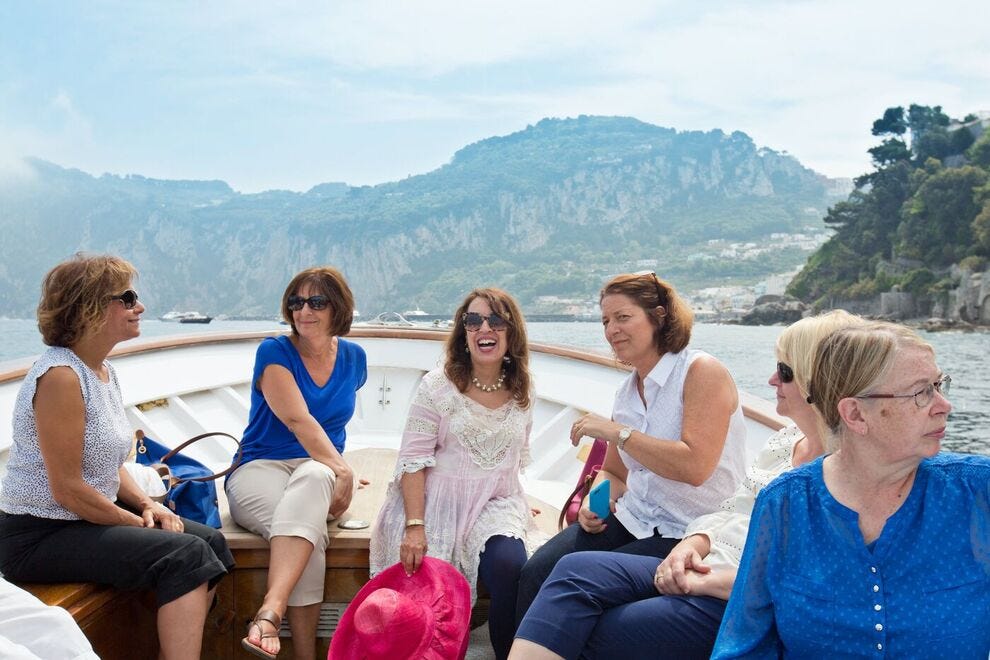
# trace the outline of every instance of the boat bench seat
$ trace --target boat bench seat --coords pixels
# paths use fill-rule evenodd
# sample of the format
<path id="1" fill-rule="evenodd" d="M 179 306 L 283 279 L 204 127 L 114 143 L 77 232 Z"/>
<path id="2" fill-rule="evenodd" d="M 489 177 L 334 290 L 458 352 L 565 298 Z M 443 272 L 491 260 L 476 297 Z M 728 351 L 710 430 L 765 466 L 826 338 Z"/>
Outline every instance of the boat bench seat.
<path id="1" fill-rule="evenodd" d="M 356 479 L 368 480 L 369 484 L 356 490 L 351 505 L 338 521 L 328 522 L 330 541 L 327 551 L 329 559 L 333 550 L 350 550 L 367 551 L 370 543 L 371 527 L 385 498 L 387 487 L 393 474 L 397 453 L 395 449 L 364 448 L 344 453 L 345 458 L 354 471 Z M 268 551 L 269 545 L 263 538 L 241 527 L 231 517 L 221 483 L 218 488 L 222 520 L 222 530 L 230 548 L 235 551 L 246 550 Z M 551 537 L 555 533 L 559 509 L 530 496 L 530 506 L 542 512 L 536 517 L 537 525 Z M 336 523 L 349 520 L 361 520 L 368 523 L 368 527 L 358 530 L 343 530 Z"/>

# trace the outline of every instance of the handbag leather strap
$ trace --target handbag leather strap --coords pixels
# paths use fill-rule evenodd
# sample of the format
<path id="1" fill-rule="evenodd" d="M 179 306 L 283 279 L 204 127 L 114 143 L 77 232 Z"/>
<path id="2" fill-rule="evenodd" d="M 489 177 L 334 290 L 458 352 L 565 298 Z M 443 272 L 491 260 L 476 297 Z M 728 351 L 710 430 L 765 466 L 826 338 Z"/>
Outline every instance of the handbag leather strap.
<path id="1" fill-rule="evenodd" d="M 209 437 L 218 436 L 222 436 L 233 440 L 236 444 L 238 448 L 231 465 L 226 469 L 220 472 L 210 475 L 200 477 L 178 478 L 173 478 L 172 486 L 182 483 L 191 481 L 202 482 L 215 480 L 225 476 L 238 467 L 242 459 L 243 452 L 243 448 L 239 440 L 235 437 L 227 433 L 217 431 L 204 433 L 193 437 L 182 443 L 167 453 L 161 458 L 160 463 L 167 465 L 168 460 L 174 456 L 180 451 L 190 445 L 198 441 Z M 135 434 L 139 443 L 142 443 L 144 436 L 143 430 L 138 429 Z"/>
<path id="2" fill-rule="evenodd" d="M 566 516 L 571 504 L 575 497 L 580 494 L 582 500 L 590 493 L 591 486 L 601 467 L 596 465 L 591 470 L 580 482 L 566 499 L 564 508 L 562 508 L 558 518 L 558 529 L 563 531 Z"/>

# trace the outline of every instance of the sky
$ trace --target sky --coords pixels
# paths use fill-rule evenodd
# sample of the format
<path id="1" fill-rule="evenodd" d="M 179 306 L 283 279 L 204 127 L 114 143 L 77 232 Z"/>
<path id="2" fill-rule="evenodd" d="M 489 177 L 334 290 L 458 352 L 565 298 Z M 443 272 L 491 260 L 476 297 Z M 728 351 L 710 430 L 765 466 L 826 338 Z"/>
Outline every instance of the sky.
<path id="1" fill-rule="evenodd" d="M 0 2 L 0 180 L 29 175 L 22 157 L 37 157 L 93 174 L 134 174 L 163 179 L 221 179 L 245 194 L 272 189 L 303 191 L 324 182 L 372 185 L 430 171 L 450 161 L 457 150 L 478 140 L 520 131 L 546 117 L 616 114 L 679 130 L 744 131 L 760 146 L 791 153 L 808 167 L 832 177 L 854 177 L 869 170 L 870 127 L 889 105 L 940 105 L 952 118 L 990 109 L 990 4 L 983 0 L 907 0 L 737 1 L 633 0 L 619 2 L 457 1 L 192 2 L 7 0 Z"/>

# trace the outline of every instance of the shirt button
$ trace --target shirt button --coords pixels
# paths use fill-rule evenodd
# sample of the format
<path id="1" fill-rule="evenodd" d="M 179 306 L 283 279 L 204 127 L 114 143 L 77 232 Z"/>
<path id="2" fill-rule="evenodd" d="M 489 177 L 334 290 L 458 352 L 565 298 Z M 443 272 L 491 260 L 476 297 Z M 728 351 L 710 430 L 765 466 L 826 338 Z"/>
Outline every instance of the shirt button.
<path id="1" fill-rule="evenodd" d="M 875 625 L 875 628 L 878 632 L 883 630 L 883 625 L 878 623 L 878 624 Z"/>
<path id="2" fill-rule="evenodd" d="M 871 567 L 870 569 L 872 573 L 876 573 L 877 572 L 877 568 L 875 567 Z"/>
<path id="3" fill-rule="evenodd" d="M 873 587 L 873 591 L 876 592 L 878 592 L 880 588 L 879 585 L 874 585 Z"/>
<path id="4" fill-rule="evenodd" d="M 882 606 L 879 604 L 875 604 L 874 606 L 874 610 L 876 611 L 880 611 L 882 610 Z"/>
<path id="5" fill-rule="evenodd" d="M 877 646 L 877 650 L 882 650 L 883 647 L 882 644 L 878 643 Z"/>

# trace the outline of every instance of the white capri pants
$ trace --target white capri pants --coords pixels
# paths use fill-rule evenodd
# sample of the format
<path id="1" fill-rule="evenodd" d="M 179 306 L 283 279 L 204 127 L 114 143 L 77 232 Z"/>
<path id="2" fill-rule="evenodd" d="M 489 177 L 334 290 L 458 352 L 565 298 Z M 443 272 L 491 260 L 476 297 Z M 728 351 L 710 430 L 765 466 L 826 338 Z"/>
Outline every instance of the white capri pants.
<path id="1" fill-rule="evenodd" d="M 336 476 L 328 466 L 309 458 L 282 460 L 254 460 L 237 468 L 226 481 L 226 491 L 232 518 L 241 526 L 269 540 L 277 536 L 290 536 L 301 537 L 312 543 L 314 548 L 301 576 L 290 594 L 288 606 L 303 606 L 323 602 L 325 567 L 325 552 L 329 541 L 327 523 Z"/>

